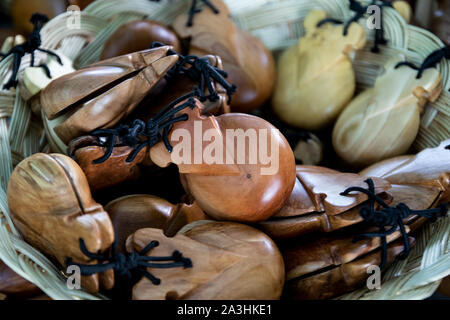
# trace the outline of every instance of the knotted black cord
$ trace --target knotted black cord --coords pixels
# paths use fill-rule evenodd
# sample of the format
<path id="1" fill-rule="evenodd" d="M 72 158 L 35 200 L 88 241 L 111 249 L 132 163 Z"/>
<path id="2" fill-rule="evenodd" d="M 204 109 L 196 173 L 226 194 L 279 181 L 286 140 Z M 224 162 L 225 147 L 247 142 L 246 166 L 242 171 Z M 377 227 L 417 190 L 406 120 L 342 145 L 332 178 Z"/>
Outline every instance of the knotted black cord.
<path id="1" fill-rule="evenodd" d="M 344 23 L 342 20 L 331 18 L 326 18 L 318 22 L 317 27 L 321 27 L 323 25 L 327 23 L 340 24 L 344 24 L 344 28 L 343 32 L 344 36 L 347 36 L 350 26 L 353 22 L 357 22 L 366 15 L 368 10 L 369 6 L 374 5 L 378 5 L 381 10 L 385 7 L 392 7 L 392 4 L 385 0 L 372 0 L 372 3 L 368 6 L 364 6 L 356 0 L 350 0 L 350 10 L 356 13 L 349 21 Z M 384 30 L 383 16 L 381 11 L 380 19 L 380 28 L 375 30 L 375 38 L 374 45 L 372 48 L 372 52 L 379 52 L 379 44 L 386 44 L 387 40 L 385 39 Z"/>
<path id="2" fill-rule="evenodd" d="M 93 260 L 98 260 L 99 264 L 83 264 L 75 263 L 71 258 L 67 258 L 66 266 L 74 265 L 80 267 L 81 275 L 86 276 L 104 272 L 112 269 L 118 272 L 120 276 L 132 277 L 132 271 L 137 271 L 146 277 L 155 285 L 159 285 L 161 280 L 148 272 L 145 268 L 158 268 L 163 269 L 180 267 L 187 268 L 192 268 L 193 264 L 189 258 L 185 258 L 179 251 L 174 251 L 171 256 L 163 257 L 157 257 L 145 256 L 149 251 L 159 245 L 159 241 L 151 241 L 144 249 L 139 252 L 133 252 L 126 255 L 119 253 L 114 253 L 116 244 L 114 242 L 111 249 L 113 254 L 108 256 L 104 254 L 89 252 L 83 239 L 79 239 L 80 249 L 85 256 Z M 167 262 L 165 263 L 154 263 L 156 262 Z"/>
<path id="3" fill-rule="evenodd" d="M 101 144 L 106 147 L 105 154 L 100 158 L 93 161 L 94 164 L 99 164 L 105 162 L 111 155 L 116 144 L 132 146 L 134 149 L 127 158 L 125 162 L 132 162 L 143 148 L 147 146 L 152 147 L 162 139 L 168 151 L 172 152 L 172 147 L 170 144 L 168 136 L 172 125 L 177 122 L 188 120 L 188 115 L 184 114 L 174 118 L 176 113 L 188 107 L 192 109 L 195 107 L 195 102 L 194 97 L 203 102 L 207 100 L 214 102 L 220 98 L 210 81 L 211 78 L 224 87 L 227 93 L 229 103 L 236 90 L 236 86 L 228 83 L 225 79 L 227 76 L 226 72 L 217 68 L 212 66 L 207 58 L 200 58 L 196 56 L 184 56 L 170 49 L 166 55 L 177 55 L 181 59 L 177 63 L 168 73 L 169 80 L 175 76 L 186 75 L 193 81 L 199 81 L 200 87 L 194 87 L 193 91 L 174 100 L 146 123 L 138 119 L 133 122 L 131 127 L 127 125 L 120 125 L 116 128 L 110 129 L 101 129 L 95 130 L 90 134 L 99 138 L 103 137 L 107 140 Z M 155 48 L 165 45 L 161 43 L 156 42 L 150 47 Z M 188 98 L 188 101 L 175 108 L 174 107 Z M 209 95 L 203 95 L 207 87 Z"/>
<path id="4" fill-rule="evenodd" d="M 63 64 L 59 56 L 55 53 L 46 49 L 40 48 L 41 42 L 40 32 L 46 22 L 48 22 L 48 17 L 38 13 L 34 13 L 31 18 L 30 21 L 34 26 L 32 33 L 27 41 L 19 45 L 14 46 L 4 57 L 5 58 L 9 56 L 9 55 L 13 55 L 14 59 L 13 64 L 13 72 L 11 77 L 9 81 L 4 85 L 4 89 L 8 90 L 13 87 L 16 87 L 18 83 L 17 78 L 22 59 L 27 53 L 31 54 L 31 62 L 30 66 L 34 68 L 35 56 L 35 51 L 40 51 L 52 56 L 55 57 L 62 66 Z M 43 68 L 47 76 L 47 77 L 51 78 L 51 74 L 49 68 L 44 64 L 37 66 Z"/>
<path id="5" fill-rule="evenodd" d="M 401 62 L 396 65 L 396 69 L 402 66 L 407 66 L 413 69 L 418 71 L 417 77 L 415 78 L 420 79 L 422 76 L 424 71 L 427 69 L 435 67 L 442 59 L 450 59 L 450 48 L 448 47 L 444 47 L 433 52 L 428 56 L 425 59 L 420 67 L 418 67 L 412 63 L 410 62 Z"/>
<path id="6" fill-rule="evenodd" d="M 180 97 L 169 104 L 146 123 L 138 119 L 134 121 L 131 127 L 125 125 L 121 125 L 113 129 L 101 129 L 95 130 L 90 134 L 99 138 L 104 137 L 106 138 L 105 146 L 106 148 L 105 154 L 100 158 L 93 161 L 94 164 L 99 164 L 104 162 L 111 156 L 116 142 L 120 141 L 119 145 L 127 145 L 134 148 L 134 149 L 127 158 L 125 162 L 132 162 L 143 148 L 147 146 L 152 147 L 162 139 L 168 151 L 172 151 L 168 136 L 171 126 L 178 122 L 188 120 L 188 114 L 183 114 L 174 118 L 175 114 L 187 108 L 195 108 L 196 104 L 194 98 L 198 93 L 198 89 Z M 187 99 L 186 102 L 174 108 L 178 104 Z"/>
<path id="7" fill-rule="evenodd" d="M 179 60 L 173 68 L 167 72 L 167 77 L 169 80 L 174 77 L 182 75 L 186 75 L 193 81 L 200 82 L 200 91 L 201 95 L 198 97 L 201 102 L 208 100 L 214 102 L 218 100 L 219 96 L 212 86 L 210 79 L 214 80 L 222 86 L 226 90 L 228 98 L 228 104 L 230 104 L 232 100 L 232 95 L 236 92 L 237 87 L 228 83 L 226 79 L 228 76 L 227 72 L 211 65 L 208 59 L 203 57 L 201 58 L 197 56 L 193 55 L 184 56 L 173 50 L 169 50 L 167 55 L 178 55 Z M 153 42 L 150 48 L 155 48 L 165 46 L 163 43 L 157 42 Z M 203 95 L 205 90 L 205 84 L 210 95 L 205 96 Z"/>
<path id="8" fill-rule="evenodd" d="M 198 0 L 192 0 L 192 3 L 188 13 L 188 20 L 186 25 L 189 27 L 193 27 L 193 20 L 195 15 L 201 12 L 202 12 L 203 8 L 198 8 Z M 211 0 L 200 0 L 203 4 L 211 9 L 215 14 L 219 14 L 220 11 L 209 1 Z M 149 0 L 155 2 L 160 2 L 160 0 Z"/>
<path id="9" fill-rule="evenodd" d="M 404 259 L 409 255 L 410 247 L 408 237 L 403 220 L 412 215 L 416 215 L 427 218 L 432 222 L 436 220 L 438 216 L 445 216 L 447 213 L 447 205 L 443 204 L 438 208 L 423 210 L 412 210 L 405 203 L 400 203 L 395 207 L 390 207 L 385 201 L 375 194 L 375 189 L 373 179 L 368 179 L 364 181 L 368 184 L 368 189 L 357 187 L 351 187 L 345 190 L 341 195 L 346 196 L 351 192 L 361 192 L 365 194 L 369 197 L 369 201 L 368 205 L 361 208 L 359 212 L 360 216 L 368 223 L 377 226 L 380 232 L 367 233 L 361 234 L 355 237 L 354 242 L 366 237 L 373 238 L 380 237 L 382 242 L 382 259 L 380 267 L 382 269 L 385 267 L 387 259 L 387 242 L 386 237 L 398 230 L 401 232 L 404 243 L 404 250 L 400 258 Z M 375 201 L 383 207 L 380 211 L 375 211 Z M 389 225 L 391 228 L 387 230 L 384 228 Z"/>

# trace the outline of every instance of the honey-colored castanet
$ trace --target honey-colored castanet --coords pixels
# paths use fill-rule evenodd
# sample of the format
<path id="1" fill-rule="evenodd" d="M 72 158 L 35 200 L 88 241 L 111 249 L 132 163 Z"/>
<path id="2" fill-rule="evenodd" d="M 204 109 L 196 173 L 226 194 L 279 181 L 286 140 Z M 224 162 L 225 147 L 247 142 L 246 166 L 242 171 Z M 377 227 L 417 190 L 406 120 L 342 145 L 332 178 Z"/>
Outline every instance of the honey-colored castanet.
<path id="1" fill-rule="evenodd" d="M 158 42 L 173 47 L 176 52 L 181 52 L 181 45 L 175 33 L 162 23 L 150 20 L 136 20 L 124 24 L 115 31 L 106 42 L 100 56 L 100 60 L 106 59 L 140 51 L 150 48 L 151 44 L 154 42 Z"/>
<path id="2" fill-rule="evenodd" d="M 359 25 L 354 23 L 350 26 L 347 36 L 343 34 L 344 26 L 327 23 L 319 27 L 316 25 L 327 16 L 324 11 L 317 10 L 310 12 L 305 21 L 306 35 L 300 39 L 298 44 L 286 50 L 280 58 L 277 64 L 277 81 L 272 101 L 273 109 L 280 119 L 294 126 L 310 130 L 317 130 L 329 125 L 333 121 L 352 98 L 355 91 L 355 76 L 349 56 L 354 52 L 364 47 L 366 40 L 365 30 Z"/>
<path id="3" fill-rule="evenodd" d="M 297 181 L 291 194 L 281 209 L 268 220 L 260 222 L 256 226 L 275 239 L 289 239 L 315 232 L 331 232 L 355 224 L 360 223 L 362 219 L 358 212 L 368 198 L 365 194 L 360 193 L 349 196 L 340 195 L 343 191 L 350 187 L 357 186 L 367 188 L 365 181 L 367 177 L 351 173 L 343 173 L 323 167 L 297 165 Z M 384 200 L 389 203 L 392 199 L 387 193 L 391 187 L 390 183 L 380 178 L 373 178 L 376 193 Z"/>
<path id="4" fill-rule="evenodd" d="M 225 222 L 199 221 L 188 225 L 172 238 L 165 237 L 160 229 L 140 229 L 130 238 L 135 250 L 140 250 L 153 240 L 159 241 L 160 245 L 151 251 L 151 255 L 160 256 L 168 256 L 175 250 L 179 250 L 185 257 L 189 257 L 192 262 L 192 268 L 162 269 L 147 268 L 148 272 L 161 279 L 161 285 L 155 286 L 145 276 L 133 287 L 133 299 L 141 300 L 168 299 L 204 300 L 279 299 L 284 283 L 284 265 L 282 257 L 277 247 L 272 240 L 263 233 L 251 227 L 235 223 Z"/>
<path id="5" fill-rule="evenodd" d="M 101 61 L 85 67 L 79 70 L 61 77 L 50 83 L 41 93 L 41 104 L 47 120 L 61 119 L 61 122 L 54 125 L 54 131 L 63 142 L 67 144 L 70 140 L 90 132 L 96 129 L 113 127 L 122 119 L 133 111 L 138 104 L 159 81 L 174 65 L 178 59 L 177 55 L 166 55 L 170 47 L 165 46 L 159 48 L 147 50 Z M 71 87 L 66 87 L 69 82 Z"/>
<path id="6" fill-rule="evenodd" d="M 215 163 L 208 164 L 205 157 L 200 164 L 195 164 L 194 157 L 197 148 L 193 139 L 189 148 L 192 152 L 186 152 L 192 155 L 189 164 L 177 163 L 185 190 L 193 197 L 201 208 L 209 215 L 216 219 L 246 222 L 255 222 L 265 220 L 278 211 L 289 196 L 295 183 L 295 161 L 292 150 L 286 140 L 277 129 L 268 122 L 260 118 L 246 114 L 232 113 L 226 114 L 216 117 L 207 117 L 199 114 L 200 107 L 184 111 L 189 115 L 189 121 L 178 122 L 169 136 L 169 140 L 174 146 L 180 140 L 172 134 L 181 128 L 191 133 L 191 138 L 196 136 L 195 131 L 203 133 L 212 128 L 216 140 L 223 151 L 221 158 Z M 171 153 L 168 152 L 162 141 L 150 150 L 150 156 L 153 162 L 163 168 L 173 162 L 173 155 L 181 150 L 175 150 Z M 253 137 L 258 140 L 257 145 L 250 143 L 243 133 L 249 130 L 253 130 Z M 267 156 L 271 156 L 267 164 L 260 155 L 262 151 L 262 145 L 267 145 Z M 201 141 L 203 153 L 210 145 L 211 141 Z M 259 132 L 264 131 L 267 135 L 259 139 Z M 245 149 L 239 148 L 239 144 L 244 145 Z M 194 129 L 201 124 L 201 129 Z"/>
<path id="7" fill-rule="evenodd" d="M 406 153 L 416 138 L 419 128 L 421 115 L 425 104 L 430 101 L 435 101 L 439 96 L 442 89 L 440 79 L 440 73 L 435 69 L 426 69 L 421 78 L 417 79 L 417 71 L 405 66 L 396 69 L 396 64 L 402 61 L 401 57 L 394 57 L 385 67 L 385 73 L 378 78 L 373 88 L 368 89 L 353 99 L 338 118 L 333 131 L 333 145 L 339 156 L 347 162 L 356 166 L 367 166 L 388 158 L 401 155 Z"/>
<path id="8" fill-rule="evenodd" d="M 12 220 L 26 241 L 41 252 L 58 262 L 61 267 L 65 269 L 68 257 L 79 263 L 95 263 L 81 252 L 79 239 L 82 238 L 90 252 L 102 252 L 109 249 L 114 240 L 113 226 L 109 217 L 101 205 L 93 200 L 86 178 L 78 165 L 69 157 L 59 154 L 45 154 L 39 153 L 27 158 L 17 165 L 10 178 L 7 192 L 10 211 Z M 114 286 L 114 273 L 110 270 L 105 273 L 82 277 L 82 284 L 85 289 L 91 292 L 98 292 L 99 288 L 110 289 Z"/>

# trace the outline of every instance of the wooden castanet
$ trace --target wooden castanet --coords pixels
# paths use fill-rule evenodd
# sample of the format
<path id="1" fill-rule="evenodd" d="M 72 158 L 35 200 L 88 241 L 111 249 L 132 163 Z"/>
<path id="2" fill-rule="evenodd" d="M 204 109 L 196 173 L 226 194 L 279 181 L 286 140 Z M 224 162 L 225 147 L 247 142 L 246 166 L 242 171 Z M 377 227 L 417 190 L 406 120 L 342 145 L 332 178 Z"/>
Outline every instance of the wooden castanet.
<path id="1" fill-rule="evenodd" d="M 150 195 L 131 195 L 116 199 L 105 206 L 105 209 L 110 216 L 114 228 L 116 241 L 118 245 L 117 247 L 121 252 L 125 252 L 125 243 L 128 237 L 140 229 L 147 228 L 154 228 L 163 230 L 165 235 L 169 237 L 173 236 L 184 226 L 194 221 L 201 220 L 207 220 L 209 219 L 195 203 L 191 204 L 182 203 L 175 205 L 161 198 Z"/>
<path id="2" fill-rule="evenodd" d="M 281 250 L 285 259 L 287 283 L 287 295 L 296 299 L 326 299 L 356 289 L 363 285 L 368 275 L 364 275 L 369 261 L 378 261 L 371 264 L 379 264 L 380 252 L 373 251 L 381 246 L 379 238 L 368 238 L 353 242 L 354 237 L 358 234 L 376 231 L 352 228 L 348 230 L 319 237 L 300 238 L 283 243 Z M 361 175 L 383 178 L 392 183 L 391 188 L 387 191 L 392 198 L 390 206 L 394 207 L 403 204 L 413 210 L 424 210 L 436 207 L 441 203 L 449 201 L 444 195 L 448 194 L 449 184 L 441 183 L 443 175 L 449 172 L 450 161 L 445 161 L 449 157 L 445 142 L 435 149 L 427 149 L 415 156 L 405 156 L 386 160 L 363 171 Z M 403 220 L 407 233 L 414 232 L 426 222 L 425 218 L 412 214 Z M 400 236 L 399 231 L 387 236 L 387 242 L 395 241 Z M 390 259 L 388 253 L 388 261 L 397 254 L 392 254 Z"/>
<path id="3" fill-rule="evenodd" d="M 115 147 L 109 159 L 101 164 L 94 164 L 93 161 L 102 157 L 104 153 L 104 148 L 100 146 L 100 142 L 98 138 L 93 136 L 83 136 L 72 140 L 69 144 L 69 153 L 82 169 L 85 174 L 92 192 L 114 186 L 127 181 L 135 181 L 142 175 L 142 166 L 148 166 L 153 165 L 148 155 L 148 149 L 143 149 L 139 152 L 134 161 L 130 162 L 125 161 L 134 149 L 128 146 L 119 146 Z"/>
<path id="4" fill-rule="evenodd" d="M 450 173 L 450 138 L 440 143 L 439 147 L 426 149 L 415 155 L 408 155 L 396 157 L 379 162 L 361 171 L 360 174 L 366 176 L 373 176 L 382 178 L 393 184 L 428 184 L 434 180 L 439 184 L 443 184 L 442 177 L 442 173 Z"/>
<path id="5" fill-rule="evenodd" d="M 381 247 L 381 242 L 379 238 L 368 238 L 353 242 L 354 237 L 358 234 L 377 231 L 375 227 L 367 230 L 359 230 L 352 229 L 344 233 L 333 234 L 323 237 L 308 238 L 303 241 L 301 239 L 288 243 L 281 247 L 286 267 L 286 291 L 288 296 L 295 299 L 324 299 L 333 297 L 358 288 L 363 285 L 368 276 L 366 272 L 368 266 L 379 264 L 381 253 L 375 250 Z M 439 198 L 441 191 L 435 187 L 416 185 L 405 186 L 401 185 L 393 185 L 389 193 L 393 195 L 394 199 L 391 206 L 395 206 L 401 203 L 406 204 L 411 210 L 422 210 L 432 208 L 440 203 Z M 402 221 L 406 224 L 405 229 L 407 233 L 414 232 L 426 222 L 425 218 L 412 215 Z M 391 252 L 392 248 L 388 250 L 387 263 L 391 262 L 403 250 Z M 386 237 L 388 243 L 400 238 L 401 233 L 397 231 Z M 390 246 L 399 248 L 404 245 L 399 241 Z"/>
<path id="6" fill-rule="evenodd" d="M 160 245 L 151 251 L 151 255 L 160 256 L 169 256 L 175 249 L 180 251 L 192 260 L 192 268 L 184 269 L 161 269 L 147 268 L 148 272 L 161 279 L 160 285 L 155 286 L 145 277 L 136 284 L 133 289 L 133 299 L 140 300 L 171 299 L 200 300 L 245 300 L 249 299 L 266 300 L 279 299 L 284 283 L 284 265 L 282 257 L 275 243 L 263 233 L 248 226 L 234 223 L 226 222 L 199 221 L 188 225 L 172 238 L 165 237 L 160 229 L 142 229 L 133 234 L 130 240 L 133 249 L 139 251 L 151 241 L 159 241 Z"/>
<path id="7" fill-rule="evenodd" d="M 291 193 L 295 183 L 295 161 L 292 150 L 283 135 L 268 122 L 260 118 L 246 114 L 232 113 L 226 114 L 216 117 L 211 116 L 207 117 L 200 114 L 200 102 L 196 101 L 198 107 L 184 111 L 189 117 L 189 121 L 175 123 L 169 135 L 169 140 L 175 147 L 180 138 L 173 134 L 179 130 L 190 133 L 193 139 L 184 154 L 191 154 L 190 158 L 176 159 L 177 154 L 182 149 L 175 150 L 170 154 L 161 141 L 150 150 L 151 160 L 160 167 L 165 167 L 172 163 L 176 163 L 182 176 L 182 183 L 186 190 L 206 213 L 216 219 L 246 222 L 264 221 L 280 209 Z M 223 151 L 212 163 L 207 164 L 203 157 L 198 165 L 193 157 L 204 156 L 203 151 L 211 147 L 211 141 L 199 141 L 208 130 Z M 245 134 L 248 130 L 254 133 L 254 139 L 264 130 L 266 136 L 261 139 L 261 134 L 257 145 L 247 144 Z M 272 163 L 264 164 L 260 156 L 264 143 L 271 151 Z M 240 130 L 240 134 L 236 137 L 230 136 L 230 132 L 239 132 L 233 130 Z M 239 139 L 246 149 L 239 150 Z M 202 150 L 201 154 L 196 150 Z"/>
<path id="8" fill-rule="evenodd" d="M 261 40 L 238 28 L 230 18 L 230 12 L 223 0 L 211 0 L 210 2 L 218 9 L 219 13 L 214 13 L 210 8 L 205 8 L 195 15 L 193 26 L 187 26 L 188 14 L 183 14 L 176 18 L 173 24 L 173 28 L 180 38 L 189 41 L 189 54 L 201 56 L 209 54 L 221 56 L 224 64 L 224 69 L 228 74 L 228 80 L 237 86 L 237 91 L 230 106 L 234 112 L 247 112 L 259 107 L 268 100 L 273 90 L 275 77 L 275 65 L 271 53 L 264 45 Z"/>
<path id="9" fill-rule="evenodd" d="M 27 298 L 32 297 L 38 295 L 42 293 L 40 289 L 36 286 L 30 282 L 26 280 L 20 276 L 12 270 L 1 261 L 0 262 L 0 295 L 3 294 L 8 297 L 19 298 Z"/>
<path id="10" fill-rule="evenodd" d="M 367 270 L 371 266 L 380 264 L 382 255 L 378 252 L 374 252 L 353 261 L 337 267 L 309 277 L 295 279 L 287 282 L 285 288 L 283 297 L 296 300 L 310 300 L 327 299 L 332 298 L 361 287 L 368 278 Z M 396 241 L 388 246 L 387 255 L 387 264 L 391 264 L 403 251 L 404 245 L 402 241 Z M 409 237 L 410 245 L 414 245 L 414 238 Z"/>
<path id="11" fill-rule="evenodd" d="M 366 36 L 363 27 L 355 23 L 351 24 L 347 35 L 344 35 L 343 26 L 327 23 L 318 27 L 319 22 L 326 18 L 326 12 L 317 10 L 311 12 L 306 18 L 305 23 L 306 35 L 295 45 L 284 52 L 278 62 L 278 73 L 276 85 L 272 101 L 273 109 L 280 119 L 291 125 L 310 130 L 317 130 L 329 125 L 333 121 L 352 98 L 355 91 L 355 76 L 349 56 L 357 50 L 363 48 L 366 42 Z"/>
<path id="12" fill-rule="evenodd" d="M 79 238 L 83 239 L 90 252 L 103 252 L 109 249 L 114 240 L 113 226 L 109 217 L 101 205 L 95 202 L 92 198 L 86 178 L 78 165 L 69 157 L 59 154 L 45 154 L 39 153 L 27 158 L 18 164 L 14 170 L 9 181 L 7 193 L 9 206 L 12 220 L 26 241 L 41 252 L 55 260 L 64 268 L 69 257 L 79 263 L 94 263 L 81 252 Z M 114 273 L 110 270 L 100 274 L 82 277 L 82 286 L 90 292 L 97 292 L 99 288 L 110 289 L 114 284 Z"/>
<path id="13" fill-rule="evenodd" d="M 65 0 L 35 0 L 31 1 L 27 0 L 13 0 L 11 4 L 11 16 L 13 23 L 14 27 L 21 32 L 26 35 L 30 34 L 33 30 L 33 26 L 29 20 L 32 15 L 37 12 L 46 15 L 50 19 L 51 19 L 62 13 L 66 11 L 67 6 Z"/>
<path id="14" fill-rule="evenodd" d="M 435 101 L 439 96 L 442 90 L 440 74 L 436 69 L 426 69 L 421 78 L 417 79 L 417 71 L 407 67 L 396 68 L 397 64 L 403 60 L 400 56 L 393 58 L 385 67 L 385 73 L 378 78 L 373 88 L 368 89 L 355 98 L 343 111 L 336 122 L 333 132 L 333 145 L 338 155 L 347 162 L 356 166 L 367 166 L 388 158 L 404 154 L 408 151 L 414 141 L 419 129 L 421 115 L 425 104 L 430 101 Z"/>
<path id="15" fill-rule="evenodd" d="M 159 42 L 173 47 L 175 51 L 180 52 L 181 50 L 181 45 L 175 33 L 166 26 L 158 22 L 149 20 L 139 20 L 129 22 L 123 25 L 116 30 L 105 43 L 103 50 L 100 56 L 100 60 L 102 60 L 148 49 L 153 42 Z"/>
<path id="16" fill-rule="evenodd" d="M 142 108 L 137 108 L 135 114 L 134 112 L 129 118 L 138 118 L 142 120 L 147 121 L 165 107 L 176 99 L 193 91 L 195 87 L 198 87 L 198 82 L 194 81 L 187 76 L 183 75 L 176 76 L 171 76 L 170 80 L 164 79 L 160 80 L 164 83 L 160 92 L 150 93 L 141 104 Z M 202 114 L 208 114 L 219 115 L 230 112 L 230 107 L 228 103 L 228 98 L 226 90 L 217 82 L 214 79 L 210 78 L 210 84 L 212 89 L 218 94 L 219 98 L 217 101 L 213 101 L 207 100 L 202 102 Z M 211 66 L 220 70 L 223 70 L 223 64 L 222 60 L 219 56 L 207 55 L 200 58 L 206 58 Z M 207 86 L 205 84 L 205 92 L 203 92 L 205 97 L 209 94 Z"/>
<path id="17" fill-rule="evenodd" d="M 95 191 L 114 186 L 127 181 L 131 181 L 135 180 L 141 176 L 142 167 L 154 165 L 148 154 L 148 148 L 141 150 L 132 162 L 125 161 L 133 150 L 131 147 L 122 145 L 118 142 L 113 151 L 111 157 L 101 164 L 94 164 L 93 161 L 101 157 L 104 153 L 104 148 L 98 138 L 93 136 L 82 136 L 72 140 L 69 144 L 69 155 L 75 159 L 85 173 L 92 191 Z M 159 80 L 163 87 L 162 92 L 152 90 L 149 94 L 128 118 L 139 119 L 146 122 L 155 115 L 162 109 L 177 98 L 191 92 L 196 84 L 190 78 L 178 76 L 170 81 L 163 79 Z M 219 115 L 231 111 L 228 104 L 226 91 L 217 81 L 211 80 L 211 86 L 217 93 L 220 98 L 216 101 L 205 101 L 201 106 L 201 113 L 206 115 L 209 114 Z M 208 56 L 203 57 L 208 59 L 211 66 L 223 70 L 222 62 L 219 56 Z"/>
<path id="18" fill-rule="evenodd" d="M 174 116 L 187 115 L 188 120 L 174 123 L 167 139 L 173 147 L 172 153 L 168 151 L 167 147 L 162 140 L 151 148 L 143 147 L 140 151 L 139 158 L 148 151 L 151 163 L 163 168 L 175 163 L 178 167 L 185 190 L 190 194 L 207 214 L 217 219 L 248 222 L 263 221 L 279 210 L 291 193 L 295 183 L 295 161 L 292 150 L 283 135 L 267 121 L 251 115 L 232 113 L 215 116 L 202 115 L 203 105 L 194 98 L 195 105 L 186 108 Z M 96 167 L 90 161 L 95 160 L 89 149 L 81 148 L 82 155 L 75 153 L 79 160 L 83 155 L 87 158 L 78 161 L 84 163 L 87 172 L 100 179 L 102 176 L 95 173 Z M 133 165 L 120 167 L 125 154 L 121 152 L 131 149 L 119 149 L 114 153 L 116 157 L 109 164 L 118 163 L 120 172 L 131 172 Z M 100 164 L 99 170 L 106 173 L 115 169 L 105 164 Z M 96 152 L 105 148 L 97 146 Z M 252 137 L 258 140 L 249 142 Z M 179 136 L 182 132 L 184 136 Z"/>
<path id="19" fill-rule="evenodd" d="M 255 226 L 262 230 L 275 239 L 288 239 L 315 232 L 331 232 L 363 221 L 358 212 L 361 207 L 368 198 L 365 194 L 359 193 L 349 197 L 340 194 L 349 187 L 357 186 L 366 188 L 367 184 L 363 181 L 368 178 L 357 174 L 345 173 L 322 167 L 298 165 L 297 170 L 297 181 L 290 196 L 279 211 L 273 215 L 271 219 L 259 223 Z M 374 178 L 375 193 L 388 203 L 392 200 L 388 193 L 391 187 L 390 183 L 380 178 Z"/>
<path id="20" fill-rule="evenodd" d="M 177 55 L 166 55 L 170 47 L 166 46 L 134 53 L 98 62 L 52 81 L 41 93 L 41 104 L 47 119 L 51 120 L 57 118 L 62 119 L 62 122 L 56 125 L 54 130 L 61 140 L 67 144 L 73 139 L 96 129 L 113 127 L 122 119 L 132 112 L 139 103 L 176 63 L 178 59 Z M 68 91 L 66 86 L 70 81 L 71 86 Z"/>

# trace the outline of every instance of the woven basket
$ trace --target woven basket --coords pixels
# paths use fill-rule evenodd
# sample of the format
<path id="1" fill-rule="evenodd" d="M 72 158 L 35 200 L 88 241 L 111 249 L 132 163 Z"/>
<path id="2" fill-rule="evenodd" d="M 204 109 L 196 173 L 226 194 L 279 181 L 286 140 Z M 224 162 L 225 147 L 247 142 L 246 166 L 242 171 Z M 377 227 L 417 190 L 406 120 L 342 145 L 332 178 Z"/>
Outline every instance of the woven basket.
<path id="1" fill-rule="evenodd" d="M 17 273 L 38 286 L 52 299 L 101 299 L 105 297 L 92 295 L 79 290 L 68 290 L 63 274 L 46 257 L 22 240 L 10 219 L 6 195 L 7 183 L 14 165 L 31 154 L 48 149 L 48 144 L 40 121 L 34 119 L 27 104 L 17 91 L 0 91 L 0 220 L 0 258 Z M 103 44 L 118 27 L 126 22 L 144 18 L 170 23 L 179 14 L 187 11 L 190 4 L 188 0 L 152 2 L 148 0 L 97 0 L 81 13 L 81 29 L 66 28 L 70 13 L 61 14 L 46 24 L 42 31 L 42 46 L 49 49 L 58 49 L 64 54 L 75 61 L 75 67 L 79 68 L 98 60 Z M 388 269 L 383 276 L 381 290 L 362 289 L 345 295 L 339 299 L 423 299 L 429 297 L 437 288 L 442 278 L 450 274 L 450 216 L 435 223 L 426 225 L 418 236 L 416 244 L 408 258 L 397 262 Z M 235 21 L 242 28 L 261 38 L 271 50 L 283 49 L 296 43 L 304 33 L 303 20 L 309 11 L 316 8 L 325 9 L 333 18 L 348 19 L 352 14 L 349 10 L 347 1 L 341 0 L 226 0 Z M 370 52 L 370 44 L 355 56 L 354 66 L 359 90 L 371 86 L 382 69 L 382 65 L 393 55 L 404 53 L 410 61 L 420 64 L 429 53 L 443 47 L 443 43 L 428 31 L 406 24 L 402 17 L 393 9 L 385 9 L 385 33 L 389 40 L 388 46 L 382 49 L 380 55 Z M 450 125 L 449 62 L 443 60 L 438 67 L 442 75 L 444 90 L 438 101 L 427 106 L 423 116 L 420 132 L 414 145 L 415 151 L 437 146 L 439 142 L 448 138 Z M 0 62 L 0 82 L 5 83 L 11 74 L 12 56 Z M 29 64 L 29 57 L 24 57 L 21 69 Z M 368 30 L 369 38 L 374 35 Z"/>

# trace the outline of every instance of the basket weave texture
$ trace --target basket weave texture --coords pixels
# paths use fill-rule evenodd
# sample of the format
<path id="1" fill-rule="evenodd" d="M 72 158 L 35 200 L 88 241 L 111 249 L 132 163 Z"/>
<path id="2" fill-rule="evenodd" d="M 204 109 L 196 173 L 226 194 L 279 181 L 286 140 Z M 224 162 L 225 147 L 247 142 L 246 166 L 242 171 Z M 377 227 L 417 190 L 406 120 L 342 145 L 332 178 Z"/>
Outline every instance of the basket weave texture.
<path id="1" fill-rule="evenodd" d="M 27 102 L 22 99 L 18 89 L 11 91 L 0 91 L 0 258 L 17 273 L 38 286 L 52 299 L 102 299 L 106 297 L 92 295 L 79 290 L 68 290 L 63 274 L 43 255 L 24 241 L 10 219 L 6 194 L 7 184 L 13 167 L 27 156 L 48 149 L 48 143 L 40 120 L 35 119 Z M 74 14 L 69 12 L 59 15 L 46 24 L 41 33 L 42 47 L 59 51 L 73 60 L 76 68 L 98 61 L 104 43 L 114 31 L 124 23 L 144 18 L 169 23 L 179 14 L 188 10 L 191 1 L 187 0 L 153 2 L 146 0 L 97 0 L 79 14 L 81 28 L 67 28 L 73 22 Z M 381 290 L 361 289 L 345 295 L 338 299 L 423 299 L 430 296 L 440 284 L 441 279 L 450 274 L 450 216 L 435 223 L 425 225 L 417 238 L 416 244 L 408 258 L 397 262 L 388 269 L 383 276 Z M 332 18 L 347 19 L 352 16 L 347 1 L 339 0 L 225 0 L 231 10 L 233 19 L 239 26 L 260 38 L 273 51 L 284 49 L 295 44 L 304 33 L 303 20 L 312 9 L 324 9 Z M 357 54 L 354 61 L 358 90 L 372 86 L 389 58 L 400 53 L 416 64 L 420 64 L 429 53 L 444 46 L 441 40 L 428 31 L 407 24 L 394 9 L 384 9 L 385 32 L 389 43 L 377 55 L 370 51 L 370 41 L 366 48 Z M 414 144 L 416 152 L 436 145 L 450 137 L 450 107 L 449 80 L 450 64 L 447 60 L 438 65 L 443 81 L 444 91 L 437 101 L 426 106 L 419 134 Z M 0 82 L 2 87 L 11 75 L 12 56 L 0 62 Z M 21 70 L 30 64 L 30 56 L 25 56 L 22 62 Z M 369 38 L 373 37 L 373 31 L 367 30 Z"/>

